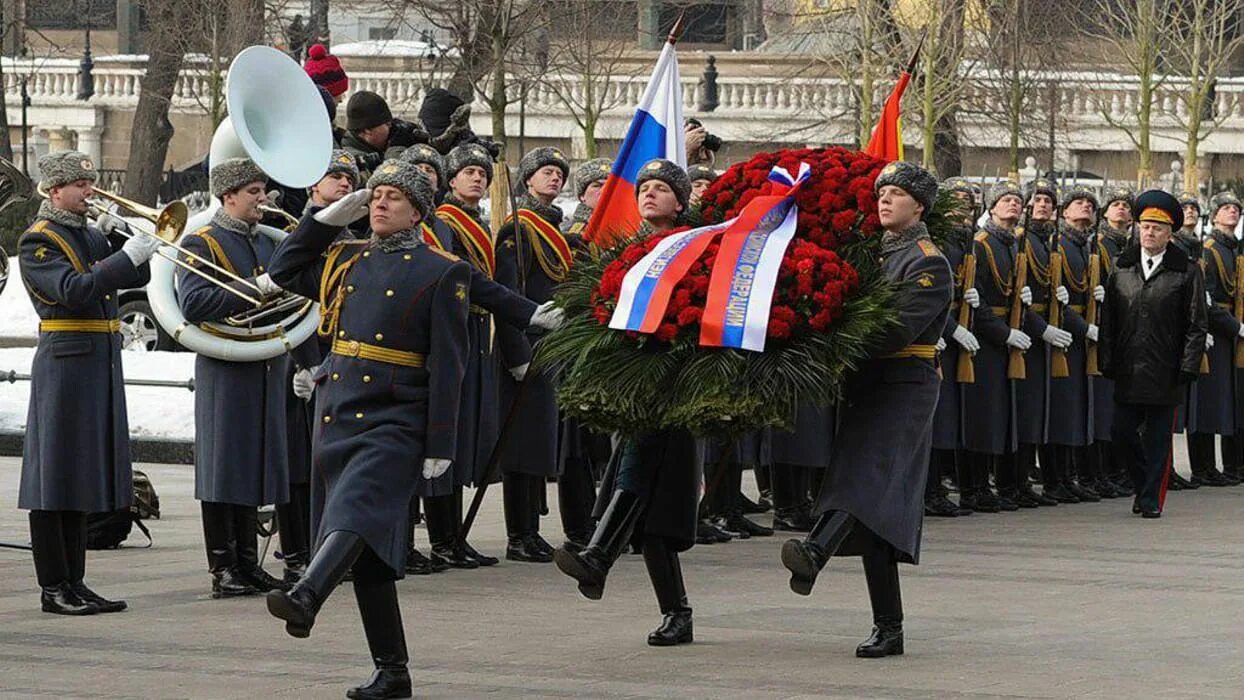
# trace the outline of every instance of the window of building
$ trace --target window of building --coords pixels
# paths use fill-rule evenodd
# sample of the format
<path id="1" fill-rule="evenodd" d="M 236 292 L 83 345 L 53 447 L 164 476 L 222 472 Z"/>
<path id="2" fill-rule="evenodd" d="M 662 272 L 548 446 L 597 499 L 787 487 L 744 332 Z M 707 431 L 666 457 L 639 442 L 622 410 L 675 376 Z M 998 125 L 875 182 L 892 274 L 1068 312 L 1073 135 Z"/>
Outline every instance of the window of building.
<path id="1" fill-rule="evenodd" d="M 36 29 L 62 30 L 85 29 L 88 25 L 93 29 L 116 30 L 117 20 L 117 4 L 115 0 L 65 0 L 61 2 L 25 2 L 26 26 Z"/>

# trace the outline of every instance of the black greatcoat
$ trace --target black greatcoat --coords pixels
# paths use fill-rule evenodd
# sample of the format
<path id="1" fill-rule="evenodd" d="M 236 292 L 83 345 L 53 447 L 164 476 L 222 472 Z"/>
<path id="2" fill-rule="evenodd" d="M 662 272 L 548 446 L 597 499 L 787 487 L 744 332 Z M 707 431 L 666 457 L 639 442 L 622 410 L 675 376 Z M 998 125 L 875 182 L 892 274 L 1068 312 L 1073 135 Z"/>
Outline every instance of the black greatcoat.
<path id="1" fill-rule="evenodd" d="M 34 359 L 18 503 L 19 508 L 30 510 L 103 512 L 128 507 L 132 500 L 130 448 L 119 333 L 66 331 L 41 331 Z M 62 225 L 41 216 L 20 239 L 19 265 L 22 278 L 41 321 L 68 320 L 113 320 L 118 318 L 117 289 L 146 285 L 150 275 L 147 264 L 136 268 L 122 251 L 113 252 L 102 232 L 92 227 Z M 51 208 L 45 201 L 41 214 Z"/>
<path id="2" fill-rule="evenodd" d="M 982 346 L 974 359 L 976 381 L 972 384 L 961 385 L 965 420 L 963 429 L 965 449 L 977 453 L 995 455 L 1006 454 L 1015 450 L 1014 415 L 1014 400 L 1006 369 L 1010 351 L 1005 342 L 1009 336 L 1008 316 L 1012 297 L 1019 290 L 1013 290 L 1017 244 L 1012 231 L 990 224 L 975 236 L 974 249 L 976 260 L 975 287 L 980 294 L 981 304 L 973 313 L 973 330 Z"/>
<path id="3" fill-rule="evenodd" d="M 833 406 L 818 406 L 805 402 L 797 407 L 793 431 L 772 430 L 769 434 L 768 459 L 753 463 L 773 463 L 822 469 L 828 466 L 830 459 L 833 433 L 835 428 L 835 412 Z"/>
<path id="4" fill-rule="evenodd" d="M 941 354 L 942 380 L 934 421 L 933 438 L 933 448 L 940 450 L 957 450 L 963 447 L 963 422 L 961 388 L 957 379 L 957 370 L 962 349 L 953 336 L 958 324 L 958 314 L 963 296 L 963 277 L 965 257 L 973 245 L 971 228 L 963 227 L 953 230 L 942 250 L 954 274 L 954 296 L 949 309 L 945 329 L 942 336 L 946 346 Z"/>
<path id="5" fill-rule="evenodd" d="M 1238 242 L 1232 233 L 1215 230 L 1204 243 L 1202 260 L 1205 287 L 1214 306 L 1208 309 L 1208 331 L 1213 334 L 1215 344 L 1208 351 L 1210 374 L 1200 376 L 1196 384 L 1196 400 L 1190 432 L 1231 435 L 1236 432 L 1237 423 L 1241 418 L 1241 393 L 1235 383 L 1234 350 L 1240 325 L 1233 315 L 1238 247 Z"/>
<path id="6" fill-rule="evenodd" d="M 633 542 L 641 542 L 644 534 L 664 537 L 673 551 L 687 551 L 695 542 L 699 503 L 705 457 L 705 442 L 682 430 L 664 430 L 658 432 L 623 438 L 616 446 L 602 479 L 593 515 L 597 519 L 602 518 L 615 489 L 622 489 L 639 496 L 644 509 L 632 535 Z"/>
<path id="7" fill-rule="evenodd" d="M 1020 244 L 1026 256 L 1028 268 L 1027 283 L 1032 294 L 1032 305 L 1025 309 L 1022 330 L 1032 338 L 1032 347 L 1024 353 L 1026 379 L 1015 381 L 1016 429 L 1018 443 L 1041 445 L 1046 443 L 1049 412 L 1049 374 L 1051 347 L 1041 338 L 1048 326 L 1049 304 L 1052 292 L 1049 285 L 1049 270 L 1050 250 L 1048 246 L 1049 236 L 1055 231 L 1052 223 L 1032 222 L 1023 233 Z"/>
<path id="8" fill-rule="evenodd" d="M 388 249 L 369 241 L 333 242 L 339 231 L 305 216 L 295 233 L 281 243 L 272 261 L 271 275 L 279 285 L 304 296 L 340 303 L 333 348 L 316 373 L 316 430 L 313 443 L 312 526 L 317 546 L 331 531 L 349 531 L 360 535 L 398 578 L 402 575 L 409 537 L 408 510 L 418 482 L 424 482 L 421 470 L 424 458 L 452 459 L 456 453 L 460 390 L 468 350 L 467 321 L 470 266 L 447 254 L 427 247 L 411 233 L 397 234 L 410 240 L 409 247 Z M 421 367 L 362 356 L 356 344 L 421 356 Z M 438 480 L 451 484 L 452 471 Z M 331 288 L 321 289 L 321 280 L 331 281 Z"/>
<path id="9" fill-rule="evenodd" d="M 197 500 L 253 506 L 286 503 L 289 497 L 287 409 L 289 358 L 284 354 L 268 360 L 253 362 L 226 361 L 198 355 L 195 365 L 195 496 Z M 264 272 L 276 245 L 266 235 L 242 233 L 246 226 L 217 212 L 212 224 L 184 237 L 181 244 L 185 249 L 251 281 Z M 178 268 L 178 302 L 189 323 L 222 322 L 227 317 L 254 308 L 252 304 L 196 274 Z M 254 295 L 254 290 L 232 281 L 229 285 Z M 199 264 L 198 269 L 218 279 L 224 277 Z"/>
<path id="10" fill-rule="evenodd" d="M 507 442 L 502 448 L 502 469 L 507 472 L 546 477 L 557 475 L 560 464 L 558 457 L 559 417 L 554 384 L 542 373 L 534 370 L 528 373 Z M 549 274 L 540 259 L 556 264 L 557 256 L 530 226 L 523 225 L 523 237 L 516 237 L 516 226 L 511 222 L 506 224 L 498 234 L 497 263 L 497 281 L 518 292 L 537 304 L 550 300 L 559 281 Z M 519 386 L 508 370 L 530 362 L 533 346 L 545 332 L 540 328 L 529 328 L 524 331 L 499 325 L 497 331 L 503 370 L 500 377 L 501 415 L 506 415 L 514 401 L 519 400 Z M 521 197 L 518 207 L 533 211 L 556 230 L 561 222 L 561 211 L 554 206 L 542 206 L 529 197 Z"/>
<path id="11" fill-rule="evenodd" d="M 1103 373 L 1114 380 L 1114 400 L 1120 403 L 1165 406 L 1175 405 L 1182 395 L 1184 385 L 1198 376 L 1207 330 L 1202 273 L 1177 246 L 1167 246 L 1162 260 L 1146 280 L 1140 267 L 1140 249 L 1132 246 L 1122 254 L 1107 286 L 1106 304 L 1103 308 L 1099 353 Z"/>
<path id="12" fill-rule="evenodd" d="M 1063 267 L 1062 281 L 1069 293 L 1069 304 L 1063 308 L 1063 329 L 1071 333 L 1074 342 L 1065 352 L 1069 369 L 1069 377 L 1050 379 L 1050 404 L 1048 442 L 1055 445 L 1079 447 L 1092 443 L 1094 434 L 1093 419 L 1094 415 L 1093 398 L 1086 365 L 1086 343 L 1088 324 L 1084 318 L 1087 300 L 1093 291 L 1087 288 L 1089 247 L 1087 234 L 1065 226 L 1054 237 L 1052 247 L 1062 253 Z"/>
<path id="13" fill-rule="evenodd" d="M 844 511 L 855 517 L 860 524 L 891 545 L 898 560 L 918 563 L 934 414 L 940 385 L 936 358 L 902 356 L 919 347 L 932 350 L 944 330 L 953 288 L 951 268 L 920 224 L 919 232 L 909 232 L 893 244 L 883 243 L 882 271 L 890 281 L 902 286 L 896 303 L 900 324 L 881 338 L 857 373 L 848 379 L 831 461 L 816 504 L 816 512 Z M 858 555 L 868 551 L 848 541 L 839 554 Z"/>

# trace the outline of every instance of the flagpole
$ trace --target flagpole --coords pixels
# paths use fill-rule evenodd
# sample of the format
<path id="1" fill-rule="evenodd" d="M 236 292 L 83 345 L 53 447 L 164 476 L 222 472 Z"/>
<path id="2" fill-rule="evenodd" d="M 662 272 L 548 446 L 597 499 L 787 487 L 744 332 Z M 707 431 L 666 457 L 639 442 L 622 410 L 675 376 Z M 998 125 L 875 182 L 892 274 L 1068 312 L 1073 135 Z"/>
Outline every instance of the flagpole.
<path id="1" fill-rule="evenodd" d="M 928 32 L 928 26 L 926 25 L 922 32 L 916 48 L 908 64 L 905 72 L 909 74 L 914 74 L 917 63 L 924 44 L 927 38 Z"/>
<path id="2" fill-rule="evenodd" d="M 680 14 L 670 31 L 666 42 L 671 45 L 675 45 L 680 39 L 685 29 L 686 11 L 685 8 Z"/>

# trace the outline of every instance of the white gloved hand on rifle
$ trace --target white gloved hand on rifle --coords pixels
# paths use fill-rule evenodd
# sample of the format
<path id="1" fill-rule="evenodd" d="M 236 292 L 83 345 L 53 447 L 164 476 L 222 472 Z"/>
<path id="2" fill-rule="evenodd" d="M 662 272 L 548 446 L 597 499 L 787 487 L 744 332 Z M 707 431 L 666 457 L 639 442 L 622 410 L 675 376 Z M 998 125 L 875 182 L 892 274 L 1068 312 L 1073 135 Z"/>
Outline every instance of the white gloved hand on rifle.
<path id="1" fill-rule="evenodd" d="M 1065 305 L 1069 304 L 1069 293 L 1065 286 L 1059 285 L 1055 291 L 1055 297 L 1060 305 Z"/>
<path id="2" fill-rule="evenodd" d="M 304 368 L 296 371 L 292 378 L 292 389 L 295 396 L 305 401 L 310 401 L 315 387 L 312 378 L 315 368 Z"/>
<path id="3" fill-rule="evenodd" d="M 127 255 L 136 267 L 149 261 L 164 242 L 150 233 L 143 232 L 132 236 L 122 245 L 122 252 Z"/>
<path id="4" fill-rule="evenodd" d="M 314 219 L 323 224 L 336 227 L 345 227 L 368 215 L 371 192 L 369 188 L 362 188 L 345 196 L 314 214 Z"/>
<path id="5" fill-rule="evenodd" d="M 962 325 L 957 325 L 953 333 L 954 340 L 965 350 L 971 353 L 975 353 L 980 350 L 980 345 L 979 341 L 974 334 Z"/>
<path id="6" fill-rule="evenodd" d="M 942 338 L 940 336 L 935 344 L 936 351 L 941 352 L 945 350 L 947 346 L 946 341 Z"/>
<path id="7" fill-rule="evenodd" d="M 551 300 L 537 306 L 536 311 L 532 314 L 528 325 L 541 328 L 547 330 L 555 330 L 560 327 L 564 322 L 564 310 L 555 306 L 555 302 Z"/>
<path id="8" fill-rule="evenodd" d="M 423 463 L 422 474 L 424 478 L 430 480 L 438 478 L 447 472 L 453 461 L 448 459 L 427 458 Z"/>
<path id="9" fill-rule="evenodd" d="M 1088 328 L 1086 332 L 1086 336 L 1090 341 L 1094 342 L 1098 342 L 1099 329 L 1097 325 L 1093 324 L 1089 324 Z"/>
<path id="10" fill-rule="evenodd" d="M 1244 338 L 1244 324 L 1241 324 L 1241 325 L 1238 331 L 1238 335 L 1239 337 Z"/>
<path id="11" fill-rule="evenodd" d="M 1060 349 L 1066 349 L 1072 344 L 1073 336 L 1068 332 L 1052 325 L 1048 325 L 1042 334 L 1043 340 L 1048 344 Z"/>
<path id="12" fill-rule="evenodd" d="M 963 292 L 963 301 L 974 309 L 979 308 L 981 302 L 980 299 L 980 295 L 978 290 L 974 288 L 969 288 Z"/>
<path id="13" fill-rule="evenodd" d="M 1104 302 L 1106 293 L 1105 287 L 1101 285 L 1097 285 L 1093 291 L 1094 297 L 1097 302 L 1100 303 Z"/>
<path id="14" fill-rule="evenodd" d="M 1033 296 L 1030 287 L 1025 286 L 1020 289 L 1020 298 L 1023 305 L 1030 306 L 1033 300 Z"/>
<path id="15" fill-rule="evenodd" d="M 1214 345 L 1214 338 L 1212 334 L 1206 334 L 1206 350 L 1212 349 Z"/>
<path id="16" fill-rule="evenodd" d="M 1021 331 L 1012 329 L 1009 332 L 1008 338 L 1006 340 L 1006 345 L 1024 351 L 1030 348 L 1032 344 L 1031 338 L 1025 333 Z"/>

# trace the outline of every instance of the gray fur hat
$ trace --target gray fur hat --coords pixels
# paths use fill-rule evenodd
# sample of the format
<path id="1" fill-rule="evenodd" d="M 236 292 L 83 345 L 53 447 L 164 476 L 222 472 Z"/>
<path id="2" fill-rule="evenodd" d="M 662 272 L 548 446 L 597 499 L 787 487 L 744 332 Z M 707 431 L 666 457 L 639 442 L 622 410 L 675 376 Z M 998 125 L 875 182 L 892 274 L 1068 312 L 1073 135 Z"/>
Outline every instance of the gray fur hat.
<path id="1" fill-rule="evenodd" d="M 991 212 L 995 205 L 1004 197 L 1010 195 L 1017 196 L 1023 203 L 1024 197 L 1024 193 L 1017 183 L 1007 180 L 1003 180 L 996 183 L 989 189 L 985 204 L 985 211 Z"/>
<path id="2" fill-rule="evenodd" d="M 1059 209 L 1064 209 L 1072 202 L 1078 199 L 1086 199 L 1091 203 L 1095 211 L 1100 208 L 1096 193 L 1091 189 L 1082 185 L 1072 185 L 1069 189 L 1064 192 L 1059 204 Z"/>
<path id="3" fill-rule="evenodd" d="M 1192 206 L 1196 208 L 1198 215 L 1202 210 L 1202 206 L 1200 202 L 1199 197 L 1196 193 L 1189 192 L 1185 192 L 1180 195 L 1178 199 L 1181 207 Z"/>
<path id="4" fill-rule="evenodd" d="M 568 178 L 570 171 L 569 163 L 563 153 L 558 149 L 550 147 L 542 147 L 531 150 L 520 159 L 518 166 L 518 181 L 522 189 L 526 189 L 527 183 L 531 176 L 541 168 L 547 165 L 556 165 L 562 172 L 564 182 Z"/>
<path id="5" fill-rule="evenodd" d="M 651 180 L 659 180 L 667 184 L 673 191 L 678 201 L 682 206 L 685 213 L 688 209 L 691 189 L 691 182 L 686 172 L 674 162 L 663 159 L 654 159 L 641 167 L 637 175 L 635 184 L 637 193 L 644 182 Z"/>
<path id="6" fill-rule="evenodd" d="M 41 174 L 40 186 L 46 190 L 80 180 L 88 180 L 93 183 L 97 181 L 98 175 L 96 168 L 88 155 L 82 152 L 74 150 L 70 150 L 47 154 L 39 158 L 38 167 Z"/>
<path id="7" fill-rule="evenodd" d="M 1236 206 L 1238 209 L 1242 209 L 1240 200 L 1233 192 L 1225 190 L 1214 195 L 1211 199 L 1209 205 L 1209 213 L 1211 221 L 1222 207 L 1232 205 Z"/>
<path id="8" fill-rule="evenodd" d="M 612 167 L 612 161 L 605 158 L 598 158 L 583 162 L 574 169 L 573 181 L 576 197 L 581 199 L 589 185 L 595 182 L 602 182 L 607 179 Z"/>
<path id="9" fill-rule="evenodd" d="M 878 175 L 874 184 L 874 192 L 878 192 L 883 186 L 890 185 L 898 187 L 905 191 L 923 205 L 922 219 L 926 218 L 932 210 L 939 188 L 936 178 L 927 170 L 913 163 L 902 161 L 895 161 L 886 165 Z"/>
<path id="10" fill-rule="evenodd" d="M 221 198 L 226 194 L 235 191 L 252 182 L 267 182 L 267 176 L 250 158 L 231 158 L 211 167 L 209 175 L 211 193 L 214 197 Z"/>
<path id="11" fill-rule="evenodd" d="M 1108 208 L 1114 201 L 1121 201 L 1126 202 L 1130 211 L 1135 199 L 1135 193 L 1131 188 L 1125 187 L 1114 187 L 1106 191 L 1103 200 L 1102 208 Z"/>
<path id="12" fill-rule="evenodd" d="M 957 192 L 962 193 L 969 196 L 975 204 L 979 193 L 977 188 L 969 181 L 961 177 L 956 176 L 943 179 L 939 184 L 939 189 L 944 192 L 952 193 Z"/>
<path id="13" fill-rule="evenodd" d="M 356 161 L 353 155 L 349 152 L 343 149 L 334 149 L 331 154 L 330 162 L 325 174 L 342 173 L 348 175 L 356 186 L 359 184 L 360 172 Z"/>
<path id="14" fill-rule="evenodd" d="M 453 179 L 460 171 L 469 166 L 478 166 L 485 171 L 487 183 L 491 183 L 494 175 L 493 161 L 489 152 L 481 145 L 474 143 L 464 143 L 452 149 L 445 158 L 445 173 L 447 180 L 445 184 L 447 186 L 449 180 Z"/>
<path id="15" fill-rule="evenodd" d="M 437 174 L 437 186 L 440 188 L 446 186 L 445 169 L 443 156 L 434 148 L 429 145 L 420 143 L 406 148 L 401 154 L 400 159 L 412 164 L 424 163 L 431 166 Z"/>
<path id="16" fill-rule="evenodd" d="M 687 174 L 690 181 L 693 182 L 700 180 L 708 180 L 711 184 L 719 175 L 711 166 L 700 163 L 689 165 L 687 169 Z"/>
<path id="17" fill-rule="evenodd" d="M 402 191 L 423 217 L 431 216 L 434 205 L 434 189 L 428 176 L 417 168 L 412 161 L 402 159 L 391 159 L 383 162 L 373 173 L 367 183 L 367 187 L 372 190 L 385 184 Z"/>
<path id="18" fill-rule="evenodd" d="M 1042 194 L 1048 196 L 1055 205 L 1059 202 L 1059 189 L 1056 183 L 1051 180 L 1044 178 L 1036 178 L 1025 185 L 1023 198 L 1026 204 L 1030 204 L 1035 195 Z"/>

